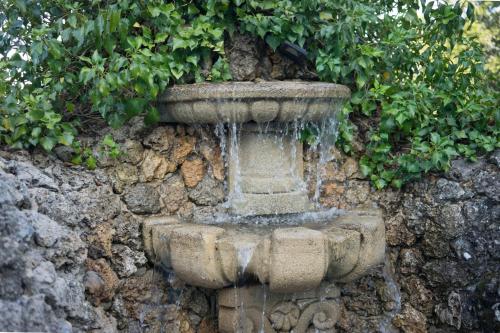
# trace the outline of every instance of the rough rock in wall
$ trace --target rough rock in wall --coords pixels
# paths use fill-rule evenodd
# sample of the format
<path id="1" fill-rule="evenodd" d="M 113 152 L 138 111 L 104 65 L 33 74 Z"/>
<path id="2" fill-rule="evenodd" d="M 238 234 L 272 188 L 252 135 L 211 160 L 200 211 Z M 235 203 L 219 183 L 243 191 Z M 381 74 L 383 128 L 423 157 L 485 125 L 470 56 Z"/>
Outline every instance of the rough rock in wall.
<path id="1" fill-rule="evenodd" d="M 500 204 L 499 200 L 500 188 L 500 150 L 490 156 L 473 163 L 461 159 L 453 161 L 450 172 L 446 174 L 430 175 L 415 183 L 409 184 L 402 190 L 373 191 L 350 158 L 337 154 L 333 160 L 319 170 L 316 166 L 316 157 L 313 153 L 307 154 L 310 179 L 316 179 L 315 174 L 319 171 L 323 180 L 319 187 L 321 193 L 320 202 L 327 207 L 379 206 L 384 210 L 388 263 L 384 269 L 380 269 L 356 282 L 343 286 L 342 298 L 345 309 L 338 325 L 340 332 L 364 331 L 369 332 L 386 331 L 397 329 L 402 332 L 495 332 L 500 330 Z M 383 321 L 375 318 L 385 316 L 391 319 Z M 310 184 L 311 193 L 317 188 L 315 184 Z"/>
<path id="2" fill-rule="evenodd" d="M 114 132 L 124 151 L 118 160 L 103 160 L 98 170 L 90 171 L 38 154 L 0 152 L 0 245 L 0 330 L 166 332 L 210 332 L 215 325 L 213 295 L 210 291 L 185 286 L 173 276 L 152 267 L 144 253 L 141 235 L 142 218 L 153 215 L 177 215 L 194 220 L 208 218 L 214 214 L 224 199 L 223 162 L 217 139 L 210 128 L 192 128 L 181 126 L 159 126 L 152 130 L 142 130 L 139 124 Z M 321 172 L 320 202 L 326 206 L 351 207 L 377 205 L 384 210 L 388 245 L 386 265 L 355 282 L 341 286 L 341 316 L 336 326 L 337 332 L 498 332 L 500 322 L 499 269 L 499 153 L 471 164 L 459 159 L 453 162 L 451 171 L 446 175 L 431 175 L 399 191 L 388 190 L 376 193 L 360 174 L 355 160 L 336 154 L 334 159 L 318 170 L 314 153 L 305 153 L 307 173 Z M 311 192 L 318 187 L 311 183 Z"/>
<path id="3" fill-rule="evenodd" d="M 114 133 L 125 153 L 117 160 L 102 159 L 98 170 L 90 171 L 41 154 L 0 150 L 0 281 L 0 331 L 101 332 L 195 332 L 197 327 L 202 327 L 207 332 L 215 325 L 209 312 L 210 292 L 188 287 L 165 272 L 159 271 L 149 263 L 143 250 L 141 226 L 144 217 L 155 213 L 192 216 L 197 202 L 202 210 L 223 200 L 224 192 L 220 175 L 222 162 L 213 135 L 205 130 L 163 126 L 151 131 L 141 131 L 141 125 L 135 125 Z M 199 159 L 204 167 L 200 170 L 183 167 Z M 189 179 L 197 179 L 198 183 L 185 183 L 183 176 Z"/>
<path id="4" fill-rule="evenodd" d="M 0 331 L 29 331 L 64 332 L 93 331 L 114 332 L 117 322 L 111 317 L 106 315 L 103 309 L 93 307 L 85 298 L 84 264 L 87 257 L 87 246 L 80 237 L 78 224 L 83 223 L 80 207 L 73 202 L 79 198 L 63 195 L 66 190 L 77 193 L 89 184 L 85 184 L 85 178 L 73 179 L 74 183 L 60 184 L 57 176 L 63 172 L 56 163 L 44 171 L 29 162 L 9 160 L 0 157 L 0 327 Z M 74 192 L 69 189 L 74 187 Z"/>
<path id="5" fill-rule="evenodd" d="M 225 52 L 227 56 L 233 81 L 275 80 L 289 80 L 293 79 L 314 80 L 318 79 L 317 75 L 314 71 L 310 70 L 311 64 L 297 64 L 279 52 L 275 52 L 263 41 L 255 37 L 243 34 L 236 33 L 226 41 Z"/>

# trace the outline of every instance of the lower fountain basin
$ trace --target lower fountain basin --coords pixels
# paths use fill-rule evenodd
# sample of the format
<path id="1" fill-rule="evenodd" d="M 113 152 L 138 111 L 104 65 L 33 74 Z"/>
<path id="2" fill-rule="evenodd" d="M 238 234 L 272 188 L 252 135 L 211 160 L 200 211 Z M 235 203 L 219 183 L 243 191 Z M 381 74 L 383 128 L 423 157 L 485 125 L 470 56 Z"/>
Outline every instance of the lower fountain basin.
<path id="1" fill-rule="evenodd" d="M 145 222 L 143 230 L 146 249 L 151 260 L 156 264 L 175 272 L 179 278 L 192 285 L 206 288 L 217 289 L 236 284 L 243 279 L 251 279 L 268 284 L 271 292 L 280 293 L 288 293 L 309 290 L 318 287 L 323 280 L 346 282 L 358 278 L 371 268 L 383 262 L 385 250 L 385 229 L 380 211 L 371 209 L 352 211 L 326 221 L 317 222 L 317 219 L 302 221 L 300 225 L 271 225 L 265 226 L 252 224 L 244 225 L 227 224 L 215 225 L 184 223 L 173 217 L 150 218 Z"/>

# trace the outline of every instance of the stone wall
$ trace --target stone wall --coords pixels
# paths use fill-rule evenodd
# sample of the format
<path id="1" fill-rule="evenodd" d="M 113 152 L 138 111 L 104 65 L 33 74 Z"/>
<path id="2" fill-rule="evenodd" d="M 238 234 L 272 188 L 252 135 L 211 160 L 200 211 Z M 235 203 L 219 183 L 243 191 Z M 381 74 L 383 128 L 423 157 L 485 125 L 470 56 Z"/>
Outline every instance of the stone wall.
<path id="1" fill-rule="evenodd" d="M 159 126 L 153 129 L 142 129 L 138 123 L 114 133 L 126 153 L 117 160 L 102 160 L 97 170 L 89 171 L 66 163 L 55 157 L 36 153 L 1 151 L 0 156 L 0 220 L 1 251 L 0 330 L 80 331 L 169 332 L 215 332 L 214 296 L 212 292 L 185 286 L 174 277 L 153 267 L 145 256 L 141 236 L 141 224 L 144 218 L 153 215 L 178 215 L 188 218 L 202 219 L 212 215 L 224 198 L 224 167 L 219 146 L 212 128 L 173 126 Z M 320 201 L 325 205 L 345 208 L 376 205 L 384 210 L 388 246 L 387 264 L 356 282 L 341 286 L 341 314 L 337 327 L 339 332 L 489 332 L 497 331 L 500 323 L 499 268 L 499 152 L 472 164 L 459 160 L 454 161 L 450 173 L 443 175 L 431 175 L 399 191 L 374 191 L 358 171 L 356 161 L 338 154 L 320 172 L 323 180 Z M 314 152 L 305 153 L 306 169 L 317 173 Z"/>
<path id="2" fill-rule="evenodd" d="M 143 218 L 152 214 L 190 216 L 195 212 L 223 200 L 223 167 L 218 146 L 206 131 L 179 127 L 159 127 L 150 132 L 138 131 L 132 126 L 114 134 L 124 149 L 124 155 L 118 160 L 101 159 L 99 169 L 92 171 L 60 161 L 68 157 L 61 151 L 55 151 L 59 157 L 35 153 L 0 151 L 0 247 L 0 331 L 37 331 L 156 332 L 195 332 L 195 327 L 209 333 L 214 324 L 210 311 L 211 292 L 187 287 L 166 272 L 159 271 L 149 263 L 143 248 L 141 228 Z"/>
<path id="3" fill-rule="evenodd" d="M 420 181 L 408 185 L 401 191 L 389 190 L 374 192 L 360 175 L 351 159 L 339 156 L 321 171 L 325 179 L 320 201 L 327 206 L 339 206 L 347 208 L 359 205 L 377 206 L 383 208 L 386 227 L 387 254 L 388 258 L 386 266 L 373 274 L 342 288 L 344 313 L 339 323 L 340 332 L 351 332 L 353 327 L 357 327 L 356 332 L 385 332 L 390 326 L 375 318 L 388 315 L 395 329 L 404 332 L 494 332 L 500 329 L 500 254 L 500 217 L 500 150 L 490 156 L 473 163 L 459 159 L 452 162 L 451 170 L 446 174 L 427 176 Z M 393 279 L 397 288 L 390 284 Z"/>

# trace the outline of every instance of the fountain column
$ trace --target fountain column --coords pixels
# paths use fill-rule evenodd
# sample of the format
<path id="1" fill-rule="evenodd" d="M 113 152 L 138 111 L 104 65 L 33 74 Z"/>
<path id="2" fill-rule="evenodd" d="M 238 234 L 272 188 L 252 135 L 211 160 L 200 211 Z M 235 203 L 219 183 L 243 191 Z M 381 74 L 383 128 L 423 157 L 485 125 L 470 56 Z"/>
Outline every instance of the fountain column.
<path id="1" fill-rule="evenodd" d="M 307 195 L 306 187 L 303 180 L 303 150 L 302 143 L 295 137 L 294 133 L 287 133 L 284 124 L 274 123 L 263 124 L 249 123 L 241 126 L 235 133 L 231 133 L 229 153 L 229 175 L 230 203 L 232 213 L 239 215 L 263 215 L 295 213 L 310 211 L 312 207 Z M 232 131 L 237 127 L 233 126 Z"/>

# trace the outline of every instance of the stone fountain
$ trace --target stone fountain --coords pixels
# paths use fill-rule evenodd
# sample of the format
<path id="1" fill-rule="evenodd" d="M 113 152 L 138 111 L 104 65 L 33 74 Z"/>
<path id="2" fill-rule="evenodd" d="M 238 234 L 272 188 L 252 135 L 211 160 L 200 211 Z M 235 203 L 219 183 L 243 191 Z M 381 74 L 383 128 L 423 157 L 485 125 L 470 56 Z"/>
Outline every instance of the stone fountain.
<path id="1" fill-rule="evenodd" d="M 315 124 L 335 119 L 335 114 L 351 94 L 347 87 L 335 84 L 285 81 L 259 83 L 245 82 L 181 85 L 170 87 L 158 102 L 162 121 L 189 124 L 224 124 L 229 130 L 228 141 L 227 166 L 228 198 L 226 205 L 228 213 L 225 219 L 198 224 L 173 217 L 154 217 L 145 222 L 143 230 L 145 245 L 150 258 L 159 266 L 174 271 L 176 275 L 190 285 L 218 290 L 218 318 L 220 332 L 332 332 L 339 313 L 339 290 L 335 283 L 352 281 L 383 261 L 385 252 L 385 229 L 380 211 L 372 209 L 363 209 L 333 214 L 318 211 L 309 200 L 304 180 L 303 147 L 298 137 L 297 122 Z"/>

